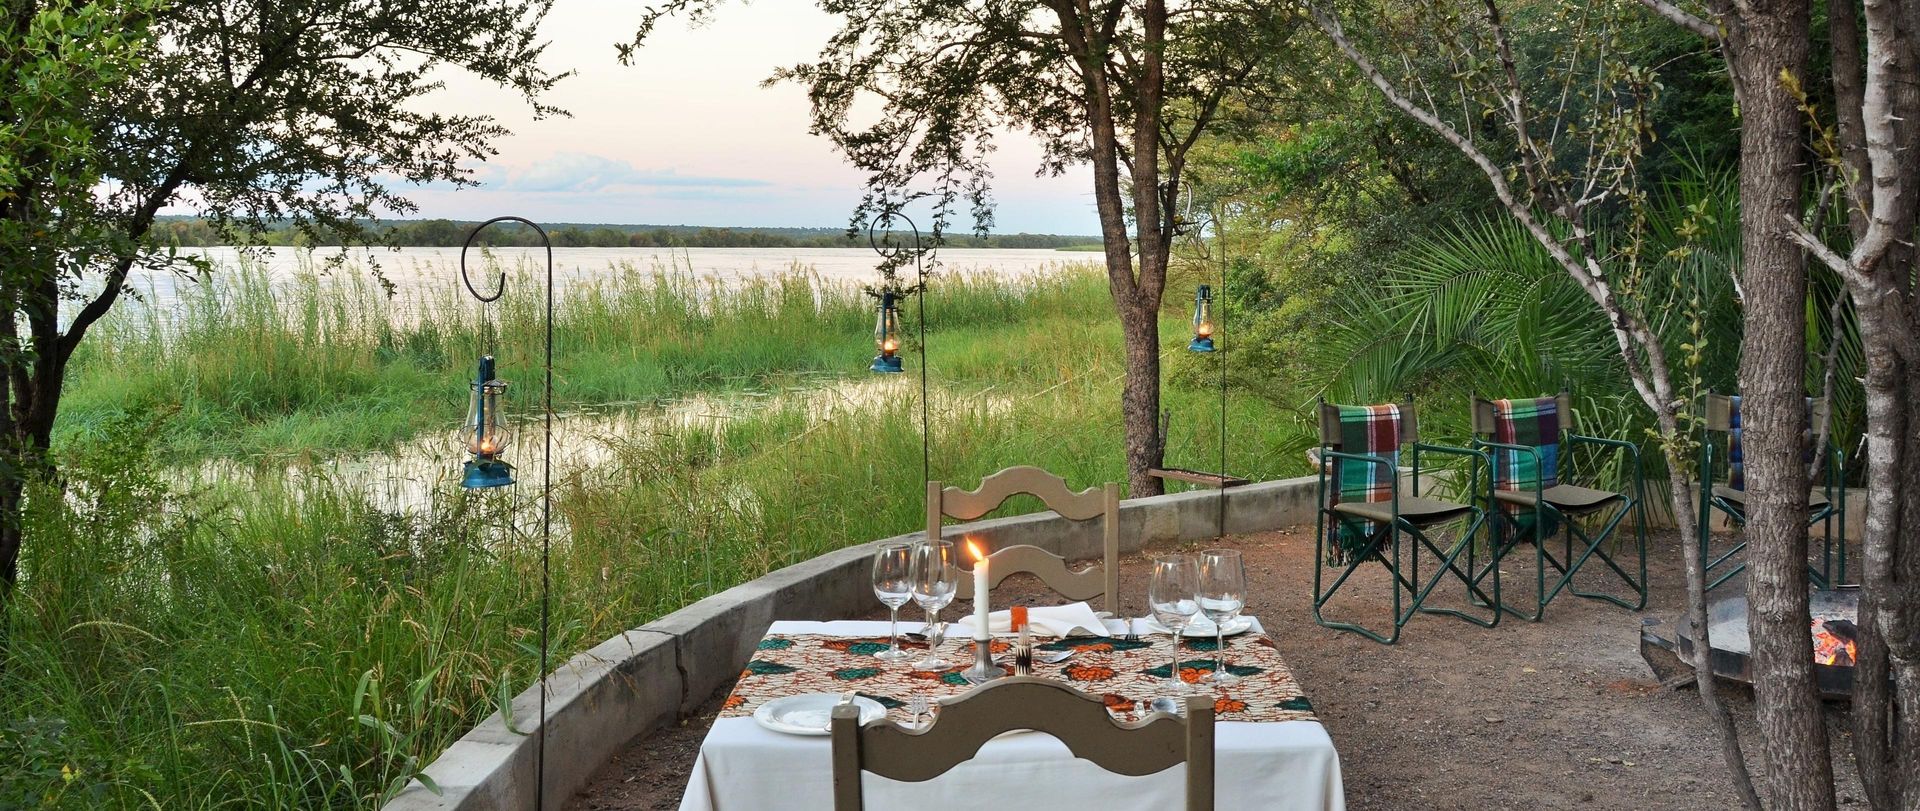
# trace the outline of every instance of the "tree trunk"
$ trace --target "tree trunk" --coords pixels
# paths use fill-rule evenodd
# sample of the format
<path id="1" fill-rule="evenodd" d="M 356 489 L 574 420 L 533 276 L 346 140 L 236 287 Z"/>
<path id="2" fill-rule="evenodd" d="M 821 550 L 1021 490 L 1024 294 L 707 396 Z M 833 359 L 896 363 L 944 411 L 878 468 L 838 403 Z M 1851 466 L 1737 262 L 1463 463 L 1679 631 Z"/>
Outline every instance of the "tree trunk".
<path id="1" fill-rule="evenodd" d="M 1894 583 L 1883 584 L 1887 592 L 1882 601 L 1883 614 L 1880 619 L 1896 693 L 1888 706 L 1893 716 L 1891 737 L 1896 741 L 1889 758 L 1897 766 L 1890 778 L 1898 801 L 1906 809 L 1920 808 L 1920 539 L 1913 538 L 1912 529 L 1920 526 L 1920 484 L 1910 465 L 1900 474 L 1901 533 L 1889 538 L 1894 547 Z M 1920 458 L 1920 421 L 1911 411 L 1905 415 L 1905 446 L 1901 457 L 1906 460 Z M 1910 409 L 1920 400 L 1920 381 L 1913 376 L 1911 362 L 1902 369 L 1905 374 L 1905 406 Z"/>
<path id="2" fill-rule="evenodd" d="M 1853 705 L 1855 753 L 1869 802 L 1875 810 L 1898 808 L 1901 789 L 1898 783 L 1893 734 L 1893 693 L 1884 618 L 1893 586 L 1893 553 L 1903 525 L 1901 488 L 1908 430 L 1906 406 L 1901 401 L 1905 370 L 1890 339 L 1883 303 L 1863 303 L 1858 307 L 1866 367 L 1865 382 L 1868 469 L 1866 485 L 1867 507 L 1861 553 L 1857 566 L 1862 587 L 1859 615 Z"/>
<path id="3" fill-rule="evenodd" d="M 1858 0 L 1829 0 L 1829 26 L 1836 127 L 1839 150 L 1847 175 L 1843 180 L 1849 231 L 1856 242 L 1864 236 L 1868 227 L 1866 204 L 1870 197 L 1871 168 L 1866 151 L 1863 108 L 1864 100 L 1864 75 Z"/>
<path id="4" fill-rule="evenodd" d="M 1699 523 L 1693 520 L 1701 506 L 1695 488 L 1696 482 L 1684 472 L 1692 468 L 1692 462 L 1668 452 L 1666 458 L 1669 482 L 1670 503 L 1681 538 L 1688 598 L 1687 604 L 1689 635 L 1695 642 L 1694 669 L 1695 683 L 1703 705 L 1718 734 L 1725 763 L 1746 809 L 1760 811 L 1761 806 L 1747 768 L 1737 729 L 1730 713 L 1721 702 L 1710 660 L 1711 645 L 1706 596 L 1706 579 L 1704 553 L 1698 534 Z M 1679 429 L 1677 416 L 1669 412 L 1660 414 L 1658 420 L 1665 436 L 1677 436 Z"/>
<path id="5" fill-rule="evenodd" d="M 1148 475 L 1148 470 L 1160 466 L 1164 440 L 1159 434 L 1160 390 L 1160 358 L 1157 308 L 1122 304 L 1119 308 L 1125 347 L 1126 375 L 1121 394 L 1129 495 L 1135 497 L 1159 494 L 1162 490 L 1161 480 Z"/>
<path id="6" fill-rule="evenodd" d="M 1125 375 L 1121 396 L 1122 422 L 1129 497 L 1155 496 L 1162 492 L 1160 480 L 1146 474 L 1161 463 L 1162 439 L 1159 432 L 1160 384 L 1158 315 L 1158 296 L 1146 302 L 1130 250 L 1132 242 L 1127 230 L 1118 167 L 1116 133 L 1110 119 L 1095 122 L 1095 196 L 1101 222 L 1110 293 L 1122 328 Z"/>
<path id="7" fill-rule="evenodd" d="M 1128 100 L 1134 113 L 1129 184 L 1123 184 L 1121 130 L 1115 115 L 1114 85 L 1107 79 L 1112 35 L 1089 15 L 1064 4 L 1055 7 L 1065 40 L 1079 68 L 1086 96 L 1089 156 L 1110 291 L 1122 328 L 1126 370 L 1121 399 L 1128 487 L 1131 498 L 1161 494 L 1162 483 L 1147 472 L 1161 464 L 1163 441 L 1159 429 L 1160 387 L 1158 310 L 1163 290 L 1167 245 L 1159 227 L 1158 172 L 1158 135 L 1161 98 L 1160 53 L 1149 47 L 1145 75 L 1131 87 L 1136 96 Z M 1165 34 L 1166 14 L 1162 0 L 1149 0 L 1141 22 L 1150 41 Z M 1139 238 L 1129 233 L 1126 200 L 1131 196 Z M 1137 247 L 1140 258 L 1137 269 L 1133 254 Z M 1149 193 L 1142 198 L 1143 183 Z"/>
<path id="8" fill-rule="evenodd" d="M 1783 224 L 1799 217 L 1804 164 L 1800 161 L 1802 113 L 1781 76 L 1806 77 L 1810 7 L 1804 0 L 1743 7 L 1741 46 L 1732 52 L 1735 81 L 1741 83 L 1741 173 L 1744 336 L 1740 372 L 1749 511 L 1746 524 L 1749 615 L 1757 720 L 1760 730 L 1764 793 L 1773 808 L 1817 811 L 1836 807 L 1828 742 L 1813 679 L 1807 568 L 1807 509 L 1805 373 L 1805 304 L 1807 285 L 1803 253 Z"/>

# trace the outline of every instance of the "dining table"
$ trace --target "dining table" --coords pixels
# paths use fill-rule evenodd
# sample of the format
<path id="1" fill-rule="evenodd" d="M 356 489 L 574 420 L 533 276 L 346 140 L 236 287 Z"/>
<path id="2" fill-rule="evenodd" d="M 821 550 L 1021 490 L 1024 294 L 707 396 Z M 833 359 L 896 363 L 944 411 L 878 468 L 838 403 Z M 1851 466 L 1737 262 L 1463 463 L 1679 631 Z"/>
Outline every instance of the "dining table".
<path id="1" fill-rule="evenodd" d="M 772 731 L 752 717 L 759 706 L 787 695 L 853 692 L 883 706 L 892 720 L 911 724 L 915 696 L 932 702 L 959 695 L 971 687 L 958 670 L 924 671 L 873 657 L 889 645 L 887 621 L 775 621 L 769 626 L 705 737 L 680 804 L 681 811 L 830 810 L 833 801 L 830 738 Z M 1239 680 L 1219 688 L 1202 681 L 1215 665 L 1214 637 L 1182 638 L 1179 674 L 1187 688 L 1215 696 L 1216 808 L 1285 811 L 1344 811 L 1344 799 L 1338 752 L 1264 628 L 1253 618 L 1249 631 L 1225 637 L 1225 667 Z M 1141 777 L 1112 774 L 1074 755 L 1051 735 L 1029 731 L 1008 733 L 987 742 L 973 758 L 926 783 L 903 783 L 867 773 L 861 778 L 868 807 L 920 811 L 988 807 L 1176 810 L 1184 807 L 1184 765 Z M 1169 693 L 1173 638 L 1167 633 L 1138 633 L 1146 624 L 1104 618 L 1105 634 L 1037 639 L 1032 675 L 1057 679 L 1102 699 L 1117 720 L 1134 720 L 1146 714 L 1151 700 Z M 972 641 L 950 638 L 939 648 L 942 659 L 963 664 L 972 662 Z M 992 644 L 996 656 L 1010 658 L 1011 639 L 999 636 Z M 901 640 L 919 657 L 927 647 L 924 636 Z"/>

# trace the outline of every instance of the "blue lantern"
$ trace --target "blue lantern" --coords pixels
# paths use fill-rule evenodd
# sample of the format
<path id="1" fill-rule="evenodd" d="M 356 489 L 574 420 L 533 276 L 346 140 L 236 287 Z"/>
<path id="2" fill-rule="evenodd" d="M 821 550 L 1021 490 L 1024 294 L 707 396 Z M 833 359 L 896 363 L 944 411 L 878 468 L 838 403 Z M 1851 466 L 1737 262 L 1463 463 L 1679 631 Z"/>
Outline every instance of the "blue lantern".
<path id="1" fill-rule="evenodd" d="M 1194 336 L 1189 345 L 1189 350 L 1195 352 L 1215 352 L 1213 336 L 1215 328 L 1212 315 L 1212 297 L 1210 285 L 1202 284 L 1197 287 L 1192 325 Z"/>
<path id="2" fill-rule="evenodd" d="M 461 487 L 469 489 L 485 489 L 513 484 L 513 466 L 500 458 L 510 437 L 499 400 L 506 390 L 507 382 L 494 378 L 495 362 L 491 354 L 480 358 L 477 375 L 472 383 L 469 413 L 458 438 L 470 458 L 465 464 Z"/>
<path id="3" fill-rule="evenodd" d="M 898 354 L 900 346 L 900 332 L 895 294 L 889 291 L 879 294 L 880 300 L 874 336 L 879 353 L 873 360 L 869 370 L 878 373 L 899 373 L 903 371 L 902 360 Z"/>

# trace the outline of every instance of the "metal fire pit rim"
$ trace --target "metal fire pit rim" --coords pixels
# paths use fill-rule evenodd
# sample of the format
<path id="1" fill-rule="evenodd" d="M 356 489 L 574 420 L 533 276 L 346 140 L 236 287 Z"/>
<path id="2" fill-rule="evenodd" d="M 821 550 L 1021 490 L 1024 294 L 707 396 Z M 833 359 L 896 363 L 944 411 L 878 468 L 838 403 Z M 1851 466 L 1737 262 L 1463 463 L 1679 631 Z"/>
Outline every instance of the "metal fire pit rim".
<path id="1" fill-rule="evenodd" d="M 1673 667 L 1656 663 L 1654 649 L 1663 651 L 1677 659 L 1681 667 L 1691 671 L 1694 646 L 1682 623 L 1674 623 L 1674 639 L 1670 640 L 1653 631 L 1651 625 L 1644 626 L 1641 635 L 1641 653 L 1656 673 L 1666 677 Z M 1851 697 L 1854 674 L 1853 665 L 1829 665 L 1813 663 L 1816 687 L 1825 699 L 1846 699 Z M 1751 684 L 1753 680 L 1751 654 L 1745 651 L 1724 649 L 1716 646 L 1709 651 L 1709 665 L 1717 676 Z M 1742 594 L 1723 598 L 1709 605 L 1710 627 L 1716 629 L 1733 618 L 1738 618 L 1741 638 L 1745 637 L 1746 596 Z M 1848 610 L 1848 617 L 1857 617 L 1858 586 L 1842 586 L 1835 589 L 1812 589 L 1812 597 L 1832 606 L 1836 600 Z M 1723 619 L 1717 622 L 1710 618 L 1718 616 Z"/>

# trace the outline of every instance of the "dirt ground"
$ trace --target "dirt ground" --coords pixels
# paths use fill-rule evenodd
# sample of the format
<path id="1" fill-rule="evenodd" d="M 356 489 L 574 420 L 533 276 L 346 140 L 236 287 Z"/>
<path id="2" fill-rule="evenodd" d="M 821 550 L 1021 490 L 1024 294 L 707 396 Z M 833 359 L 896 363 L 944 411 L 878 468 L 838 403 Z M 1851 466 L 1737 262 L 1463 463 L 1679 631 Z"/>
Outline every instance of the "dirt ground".
<path id="1" fill-rule="evenodd" d="M 1732 809 L 1738 806 L 1713 733 L 1694 690 L 1662 691 L 1637 649 L 1643 618 L 1657 619 L 1666 630 L 1679 618 L 1684 595 L 1679 550 L 1673 535 L 1655 535 L 1649 551 L 1650 603 L 1644 614 L 1564 594 L 1548 606 L 1545 622 L 1530 623 L 1507 617 L 1493 630 L 1441 616 L 1416 616 L 1395 647 L 1322 628 L 1310 621 L 1313 533 L 1310 528 L 1234 537 L 1205 545 L 1243 549 L 1250 586 L 1248 612 L 1259 616 L 1299 679 L 1339 751 L 1349 809 Z M 718 695 L 696 717 L 636 741 L 610 761 L 569 807 L 585 811 L 676 808 L 702 739 L 718 708 Z M 1368 565 L 1325 612 L 1331 618 L 1384 619 L 1391 597 L 1384 568 Z M 1123 560 L 1121 609 L 1130 615 L 1144 615 L 1148 557 L 1174 548 L 1163 544 Z M 1748 689 L 1732 684 L 1722 693 L 1742 723 L 1750 769 L 1760 769 Z M 1524 600 L 1533 595 L 1532 557 L 1525 553 L 1505 563 L 1503 588 Z M 1015 578 L 995 591 L 1009 602 L 1045 603 L 1044 589 L 1028 578 Z M 1850 757 L 1835 762 L 1843 806 L 1862 804 Z M 1845 705 L 1828 706 L 1835 751 L 1848 752 Z M 1459 586 L 1447 590 L 1444 582 L 1429 605 L 1465 606 Z M 1579 581 L 1586 590 L 1609 586 L 1597 561 Z M 1740 588 L 1738 579 L 1715 594 Z"/>

